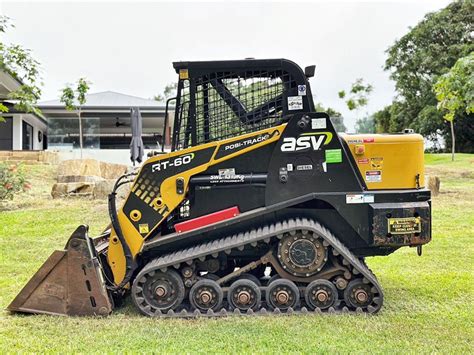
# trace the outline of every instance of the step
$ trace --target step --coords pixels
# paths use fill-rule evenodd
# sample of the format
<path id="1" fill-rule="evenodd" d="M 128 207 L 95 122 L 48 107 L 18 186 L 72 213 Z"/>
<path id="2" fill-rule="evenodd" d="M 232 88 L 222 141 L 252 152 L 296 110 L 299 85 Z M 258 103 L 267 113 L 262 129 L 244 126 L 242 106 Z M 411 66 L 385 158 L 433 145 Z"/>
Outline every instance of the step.
<path id="1" fill-rule="evenodd" d="M 18 165 L 20 164 L 27 165 L 49 165 L 46 163 L 34 160 L 19 160 L 15 159 L 3 160 L 0 159 L 1 164 L 2 163 Z"/>

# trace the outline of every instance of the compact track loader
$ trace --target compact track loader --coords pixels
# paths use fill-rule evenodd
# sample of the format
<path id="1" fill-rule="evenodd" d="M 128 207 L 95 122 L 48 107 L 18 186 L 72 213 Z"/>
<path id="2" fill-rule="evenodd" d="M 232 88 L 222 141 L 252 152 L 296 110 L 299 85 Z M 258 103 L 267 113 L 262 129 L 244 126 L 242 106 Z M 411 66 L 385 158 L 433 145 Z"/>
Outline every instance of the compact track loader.
<path id="1" fill-rule="evenodd" d="M 367 134 L 346 135 L 337 133 L 328 115 L 315 111 L 308 78 L 314 74 L 314 66 L 303 69 L 286 59 L 266 60 L 247 59 L 233 61 L 178 62 L 173 65 L 179 77 L 173 122 L 164 127 L 172 131 L 171 153 L 154 153 L 137 171 L 119 178 L 109 199 L 110 226 L 102 235 L 90 239 L 87 226 L 81 226 L 72 234 L 64 250 L 55 252 L 8 307 L 9 311 L 69 315 L 108 315 L 128 294 L 138 310 L 145 315 L 166 317 L 221 316 L 232 314 L 334 312 L 379 312 L 383 302 L 383 290 L 364 261 L 364 257 L 390 254 L 403 246 L 420 247 L 431 240 L 431 218 L 430 191 L 424 188 L 423 138 L 410 132 L 391 135 Z M 115 199 L 117 189 L 127 183 L 131 184 L 129 196 L 117 211 Z"/>

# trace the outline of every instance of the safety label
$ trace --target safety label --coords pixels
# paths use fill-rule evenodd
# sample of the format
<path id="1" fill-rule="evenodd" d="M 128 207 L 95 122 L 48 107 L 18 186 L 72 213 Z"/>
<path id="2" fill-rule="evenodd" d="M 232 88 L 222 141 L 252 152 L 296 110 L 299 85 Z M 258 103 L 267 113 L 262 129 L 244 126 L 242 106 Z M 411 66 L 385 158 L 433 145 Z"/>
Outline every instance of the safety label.
<path id="1" fill-rule="evenodd" d="M 305 96 L 306 94 L 306 85 L 298 85 L 298 95 L 301 96 Z"/>
<path id="2" fill-rule="evenodd" d="M 350 195 L 346 195 L 346 203 L 349 204 L 355 204 L 370 203 L 374 203 L 374 195 L 370 194 L 348 194 Z"/>
<path id="3" fill-rule="evenodd" d="M 369 170 L 371 171 L 366 171 L 365 176 L 366 174 L 366 181 L 369 182 L 381 182 L 382 180 L 382 172 L 379 170 Z"/>
<path id="4" fill-rule="evenodd" d="M 139 230 L 140 234 L 145 234 L 149 233 L 149 225 L 147 224 L 139 224 Z"/>
<path id="5" fill-rule="evenodd" d="M 299 110 L 303 109 L 303 100 L 302 96 L 289 96 L 288 99 L 288 110 Z"/>
<path id="6" fill-rule="evenodd" d="M 360 158 L 359 160 L 358 158 L 358 163 L 361 164 L 367 164 L 369 163 L 369 159 L 367 158 Z"/>
<path id="7" fill-rule="evenodd" d="M 325 152 L 325 159 L 326 163 L 341 163 L 342 161 L 342 154 L 341 149 L 327 149 Z"/>
<path id="8" fill-rule="evenodd" d="M 371 165 L 372 169 L 381 169 L 383 165 L 383 158 L 381 157 L 375 157 L 370 159 L 371 163 Z"/>
<path id="9" fill-rule="evenodd" d="M 420 217 L 409 217 L 405 218 L 388 218 L 388 233 L 395 234 L 404 234 L 417 233 L 421 233 L 421 221 Z"/>
<path id="10" fill-rule="evenodd" d="M 316 119 L 312 119 L 311 121 L 311 125 L 312 129 L 326 129 L 327 125 L 326 124 L 326 118 L 318 118 Z"/>
<path id="11" fill-rule="evenodd" d="M 224 169 L 219 169 L 218 171 L 218 175 L 222 178 L 228 178 L 232 177 L 236 175 L 235 170 L 235 168 L 228 168 Z"/>

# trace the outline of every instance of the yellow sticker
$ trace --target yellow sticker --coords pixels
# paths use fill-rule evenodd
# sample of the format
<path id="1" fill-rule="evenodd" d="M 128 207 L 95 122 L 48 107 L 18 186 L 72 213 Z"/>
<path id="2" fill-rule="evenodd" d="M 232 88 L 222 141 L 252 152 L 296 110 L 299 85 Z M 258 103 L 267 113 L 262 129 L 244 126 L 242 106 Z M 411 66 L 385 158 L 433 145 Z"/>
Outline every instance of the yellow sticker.
<path id="1" fill-rule="evenodd" d="M 140 234 L 145 234 L 149 233 L 149 225 L 147 224 L 139 224 L 139 230 Z"/>
<path id="2" fill-rule="evenodd" d="M 189 77 L 188 69 L 180 69 L 179 74 L 179 78 L 182 79 L 188 79 Z"/>
<path id="3" fill-rule="evenodd" d="M 370 158 L 371 164 L 372 169 L 381 169 L 383 166 L 383 158 L 381 157 Z"/>

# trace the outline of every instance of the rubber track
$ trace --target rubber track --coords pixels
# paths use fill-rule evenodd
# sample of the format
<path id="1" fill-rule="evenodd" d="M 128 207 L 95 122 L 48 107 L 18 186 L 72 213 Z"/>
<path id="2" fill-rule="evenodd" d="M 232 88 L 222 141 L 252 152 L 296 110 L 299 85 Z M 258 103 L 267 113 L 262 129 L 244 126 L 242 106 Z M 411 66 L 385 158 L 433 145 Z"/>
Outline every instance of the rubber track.
<path id="1" fill-rule="evenodd" d="M 291 219 L 237 234 L 170 253 L 154 259 L 145 266 L 136 277 L 137 280 L 152 270 L 166 271 L 169 266 L 177 269 L 184 263 L 192 264 L 194 260 L 222 252 L 230 253 L 232 249 L 241 248 L 252 243 L 254 247 L 258 241 L 269 242 L 272 237 L 282 237 L 284 233 L 302 229 L 315 232 L 334 248 L 357 272 L 353 271 L 354 275 L 358 273 L 363 276 L 364 283 L 370 284 L 377 289 L 378 294 L 377 299 L 373 298 L 378 307 L 369 305 L 366 312 L 361 308 L 356 308 L 356 313 L 375 313 L 379 311 L 383 302 L 383 291 L 375 276 L 364 263 L 360 260 L 327 229 L 319 223 L 309 219 Z M 166 313 L 156 312 L 153 316 L 186 318 L 193 317 L 215 317 L 233 315 L 299 314 L 323 313 L 320 309 L 312 311 L 303 306 L 298 312 L 290 308 L 283 314 L 278 308 L 273 311 L 269 311 L 263 308 L 257 311 L 240 312 L 238 309 L 233 312 L 223 309 L 217 312 L 210 310 L 206 313 L 202 313 L 198 310 L 191 312 L 184 310 L 177 312 L 171 310 Z M 338 310 L 344 313 L 351 312 L 346 306 Z M 327 311 L 334 314 L 337 310 L 332 307 Z"/>

